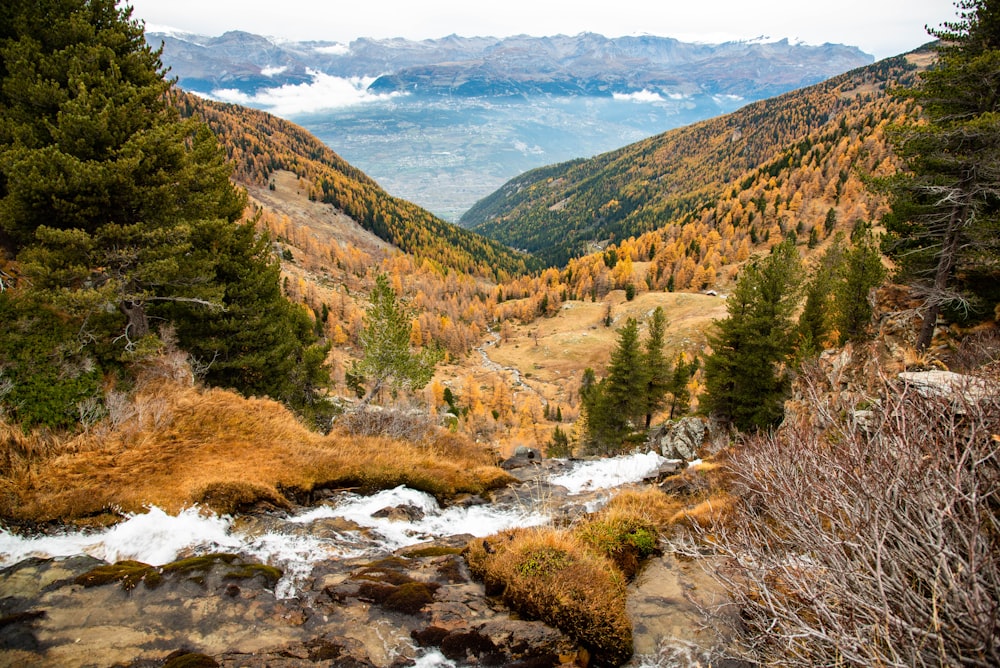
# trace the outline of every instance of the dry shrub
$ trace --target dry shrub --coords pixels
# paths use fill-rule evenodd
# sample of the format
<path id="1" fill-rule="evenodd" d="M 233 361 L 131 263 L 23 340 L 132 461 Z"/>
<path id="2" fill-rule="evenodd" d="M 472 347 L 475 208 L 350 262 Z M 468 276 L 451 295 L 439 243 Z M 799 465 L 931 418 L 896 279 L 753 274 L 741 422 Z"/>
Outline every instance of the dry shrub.
<path id="1" fill-rule="evenodd" d="M 840 405 L 837 395 L 813 378 L 802 386 L 818 421 L 791 424 L 778 433 L 751 438 L 732 456 L 731 469 L 737 501 L 734 518 L 713 528 L 719 549 L 730 556 L 729 569 L 721 574 L 741 606 L 747 629 L 745 657 L 762 665 L 1000 666 L 1000 392 L 974 399 L 959 392 L 931 400 L 898 383 L 885 382 L 879 395 L 866 402 L 872 413 L 856 420 L 852 406 Z"/>
<path id="2" fill-rule="evenodd" d="M 632 655 L 632 627 L 626 611 L 625 579 L 610 562 L 584 545 L 570 531 L 532 528 L 515 530 L 472 541 L 465 553 L 473 575 L 483 580 L 488 593 L 500 595 L 504 603 L 522 615 L 541 620 L 561 630 L 592 652 L 595 665 L 621 665 Z"/>
<path id="3" fill-rule="evenodd" d="M 339 416 L 334 423 L 334 429 L 338 434 L 354 436 L 381 436 L 399 439 L 405 439 L 415 442 L 422 442 L 434 431 L 435 426 L 429 415 L 423 412 L 375 406 L 360 406 Z"/>
<path id="4" fill-rule="evenodd" d="M 647 486 L 642 488 L 626 489 L 616 494 L 601 512 L 606 513 L 615 513 L 630 516 L 650 523 L 659 528 L 667 526 L 671 519 L 680 508 L 679 502 L 669 497 L 657 488 Z"/>

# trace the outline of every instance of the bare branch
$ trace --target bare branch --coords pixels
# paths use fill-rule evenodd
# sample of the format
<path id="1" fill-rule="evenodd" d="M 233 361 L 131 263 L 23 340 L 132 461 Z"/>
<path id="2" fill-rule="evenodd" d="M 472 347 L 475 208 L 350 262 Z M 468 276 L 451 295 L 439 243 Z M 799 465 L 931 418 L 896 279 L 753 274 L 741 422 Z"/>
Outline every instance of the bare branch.
<path id="1" fill-rule="evenodd" d="M 786 424 L 779 433 L 750 439 L 734 454 L 730 467 L 740 494 L 737 520 L 710 529 L 721 552 L 731 558 L 720 576 L 738 600 L 747 629 L 745 656 L 762 665 L 1000 666 L 1000 502 L 1000 392 L 963 391 L 959 386 L 945 396 L 923 396 L 909 385 L 886 381 L 865 402 L 871 406 L 864 420 L 855 419 L 855 403 L 807 371 L 802 389 L 811 411 L 807 423 Z"/>

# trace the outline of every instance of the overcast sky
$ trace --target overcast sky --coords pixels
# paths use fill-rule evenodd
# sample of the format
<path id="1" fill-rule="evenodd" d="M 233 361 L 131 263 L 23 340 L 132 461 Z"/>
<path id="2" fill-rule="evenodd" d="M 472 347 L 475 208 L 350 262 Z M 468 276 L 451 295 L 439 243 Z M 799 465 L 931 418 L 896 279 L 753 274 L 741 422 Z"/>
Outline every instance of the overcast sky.
<path id="1" fill-rule="evenodd" d="M 786 38 L 812 44 L 828 42 L 852 45 L 881 58 L 905 52 L 930 40 L 923 26 L 935 27 L 957 16 L 952 0 L 600 0 L 507 0 L 484 3 L 474 0 L 211 0 L 132 0 L 135 17 L 146 21 L 148 29 L 172 28 L 214 36 L 233 28 L 286 39 L 347 42 L 358 37 L 404 37 L 415 39 L 442 37 L 453 33 L 463 36 L 553 35 L 595 32 L 610 37 L 643 34 L 674 37 L 687 41 L 716 42 L 765 36 L 775 39 Z"/>

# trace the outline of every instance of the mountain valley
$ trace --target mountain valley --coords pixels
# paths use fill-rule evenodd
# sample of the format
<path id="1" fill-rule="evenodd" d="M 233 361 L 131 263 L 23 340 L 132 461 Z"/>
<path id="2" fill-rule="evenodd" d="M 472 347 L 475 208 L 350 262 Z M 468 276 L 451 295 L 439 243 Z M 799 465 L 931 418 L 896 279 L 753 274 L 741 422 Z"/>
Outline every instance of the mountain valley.
<path id="1" fill-rule="evenodd" d="M 164 46 L 163 59 L 184 90 L 268 110 L 301 124 L 391 192 L 455 223 L 470 206 L 520 173 L 539 166 L 598 154 L 670 129 L 735 110 L 746 103 L 806 85 L 872 61 L 856 48 L 837 45 L 810 46 L 780 42 L 736 42 L 717 45 L 692 44 L 652 36 L 611 39 L 591 34 L 537 38 L 523 36 L 503 39 L 450 37 L 423 41 L 358 39 L 348 44 L 279 42 L 248 33 L 230 32 L 218 37 L 150 32 L 148 42 Z"/>

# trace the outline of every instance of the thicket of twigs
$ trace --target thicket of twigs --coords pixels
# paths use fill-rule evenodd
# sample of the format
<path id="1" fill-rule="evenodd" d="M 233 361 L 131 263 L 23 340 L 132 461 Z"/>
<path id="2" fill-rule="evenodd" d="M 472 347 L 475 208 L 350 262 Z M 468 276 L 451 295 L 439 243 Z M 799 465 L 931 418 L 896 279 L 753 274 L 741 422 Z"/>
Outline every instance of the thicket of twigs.
<path id="1" fill-rule="evenodd" d="M 824 387 L 818 376 L 802 383 L 814 413 L 798 424 L 786 424 L 778 433 L 751 438 L 733 455 L 732 470 L 738 499 L 736 516 L 715 529 L 714 541 L 732 559 L 722 577 L 729 582 L 746 622 L 744 657 L 765 665 L 1000 666 L 1000 393 L 982 384 L 928 398 L 897 381 L 884 381 L 880 393 L 861 405 L 842 405 L 844 395 Z"/>

